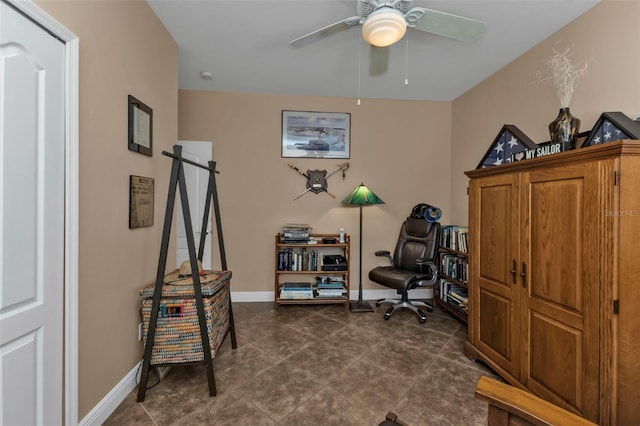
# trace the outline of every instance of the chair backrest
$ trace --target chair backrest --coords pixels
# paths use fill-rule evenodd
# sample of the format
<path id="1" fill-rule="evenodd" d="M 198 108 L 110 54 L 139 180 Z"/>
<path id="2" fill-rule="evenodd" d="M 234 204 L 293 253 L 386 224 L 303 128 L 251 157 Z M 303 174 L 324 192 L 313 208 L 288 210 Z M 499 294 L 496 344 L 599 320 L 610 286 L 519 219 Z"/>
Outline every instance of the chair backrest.
<path id="1" fill-rule="evenodd" d="M 426 258 L 434 261 L 437 255 L 441 225 L 437 222 L 428 222 L 423 218 L 417 218 L 407 217 L 401 228 L 393 257 L 394 261 L 394 267 L 400 269 L 421 272 L 416 260 L 422 258 Z"/>

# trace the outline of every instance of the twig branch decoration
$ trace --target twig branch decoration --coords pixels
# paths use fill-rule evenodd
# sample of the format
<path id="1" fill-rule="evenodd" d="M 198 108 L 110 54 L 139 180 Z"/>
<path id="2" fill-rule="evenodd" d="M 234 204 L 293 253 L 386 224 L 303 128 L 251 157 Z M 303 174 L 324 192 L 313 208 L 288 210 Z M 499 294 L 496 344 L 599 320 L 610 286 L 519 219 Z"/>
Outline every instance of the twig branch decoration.
<path id="1" fill-rule="evenodd" d="M 585 74 L 587 67 L 587 63 L 581 64 L 572 64 L 570 58 L 572 54 L 571 49 L 568 48 L 560 53 L 554 49 L 554 55 L 545 60 L 551 74 L 545 77 L 541 77 L 538 81 L 544 82 L 549 81 L 554 86 L 562 108 L 568 108 L 570 104 L 574 91 L 581 77 Z M 537 75 L 541 75 L 539 71 Z"/>

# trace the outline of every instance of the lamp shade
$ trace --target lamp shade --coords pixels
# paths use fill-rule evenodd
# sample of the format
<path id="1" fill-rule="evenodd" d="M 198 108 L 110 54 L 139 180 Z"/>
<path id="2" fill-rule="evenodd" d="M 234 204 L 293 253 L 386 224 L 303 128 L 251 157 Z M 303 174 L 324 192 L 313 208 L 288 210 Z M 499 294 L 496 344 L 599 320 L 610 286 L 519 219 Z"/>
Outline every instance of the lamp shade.
<path id="1" fill-rule="evenodd" d="M 361 182 L 342 202 L 343 204 L 348 205 L 365 205 L 382 204 L 386 203 L 381 199 L 367 187 Z"/>
<path id="2" fill-rule="evenodd" d="M 391 7 L 383 7 L 371 13 L 364 22 L 362 29 L 362 36 L 365 41 L 372 45 L 379 47 L 385 47 L 393 44 L 402 39 L 405 35 L 407 26 L 405 16 L 399 11 Z"/>

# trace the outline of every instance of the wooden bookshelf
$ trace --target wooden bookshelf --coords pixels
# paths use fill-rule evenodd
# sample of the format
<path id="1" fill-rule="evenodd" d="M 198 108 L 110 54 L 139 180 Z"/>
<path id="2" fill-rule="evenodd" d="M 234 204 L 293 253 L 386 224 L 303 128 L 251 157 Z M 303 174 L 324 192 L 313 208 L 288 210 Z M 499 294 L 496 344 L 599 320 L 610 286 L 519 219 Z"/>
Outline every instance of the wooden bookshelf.
<path id="1" fill-rule="evenodd" d="M 466 293 L 468 288 L 468 258 L 466 238 L 467 226 L 460 226 L 448 225 L 443 228 L 439 251 L 439 265 L 438 272 L 439 278 L 436 287 L 436 293 L 434 297 L 436 305 L 453 316 L 464 324 L 468 323 L 468 311 L 462 307 L 468 306 L 468 296 L 466 296 L 466 303 L 456 298 L 450 294 L 451 290 L 459 290 L 454 292 L 456 295 L 461 292 Z"/>
<path id="2" fill-rule="evenodd" d="M 345 243 L 339 243 L 339 234 L 310 234 L 309 236 L 317 242 L 313 244 L 285 242 L 284 235 L 279 233 L 275 237 L 274 305 L 275 310 L 281 305 L 334 304 L 344 304 L 347 311 L 349 306 L 350 278 L 350 235 L 345 235 Z M 283 289 L 287 283 L 292 284 L 302 282 L 312 283 L 312 297 L 294 298 L 284 297 Z M 329 282 L 343 282 L 343 296 L 320 296 L 318 288 L 318 277 L 326 277 Z M 325 263 L 325 256 L 336 255 L 343 256 L 346 260 L 346 270 L 324 270 L 331 267 Z M 336 243 L 323 243 L 323 238 L 334 238 Z"/>

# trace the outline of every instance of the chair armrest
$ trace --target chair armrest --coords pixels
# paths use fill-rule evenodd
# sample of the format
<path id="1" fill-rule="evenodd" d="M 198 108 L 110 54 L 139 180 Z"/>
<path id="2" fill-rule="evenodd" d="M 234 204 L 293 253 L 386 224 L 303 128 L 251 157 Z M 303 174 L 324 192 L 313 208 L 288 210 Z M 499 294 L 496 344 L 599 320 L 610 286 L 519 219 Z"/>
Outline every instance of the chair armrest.
<path id="1" fill-rule="evenodd" d="M 433 261 L 431 259 L 427 258 L 420 258 L 416 260 L 416 262 L 421 268 L 428 267 L 429 269 L 429 273 L 433 276 L 437 275 L 437 267 Z"/>
<path id="2" fill-rule="evenodd" d="M 595 426 L 595 424 L 564 409 L 542 399 L 530 393 L 482 375 L 477 385 L 475 396 L 489 403 L 488 422 L 489 426 L 520 423 L 518 419 L 523 419 L 533 425 L 584 425 Z"/>
<path id="3" fill-rule="evenodd" d="M 376 251 L 374 254 L 379 257 L 386 257 L 392 265 L 393 263 L 393 258 L 390 254 L 390 251 L 386 250 L 379 250 L 381 251 Z"/>

